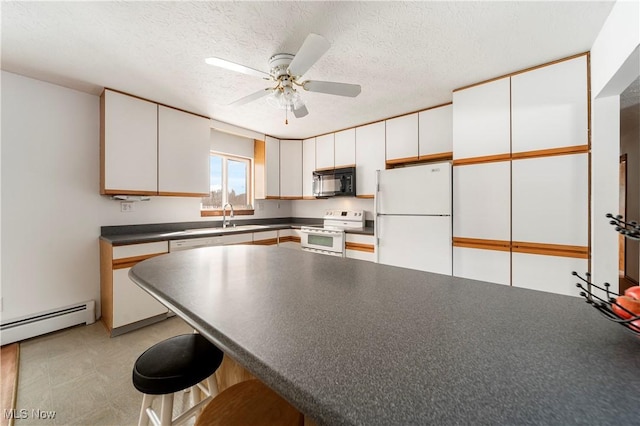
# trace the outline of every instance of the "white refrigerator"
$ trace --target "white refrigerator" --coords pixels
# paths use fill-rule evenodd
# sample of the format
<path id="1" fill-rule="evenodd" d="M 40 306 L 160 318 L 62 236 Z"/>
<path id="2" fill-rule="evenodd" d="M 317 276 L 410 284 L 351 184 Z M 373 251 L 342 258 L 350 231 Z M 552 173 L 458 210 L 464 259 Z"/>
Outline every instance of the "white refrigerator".
<path id="1" fill-rule="evenodd" d="M 378 263 L 443 274 L 452 275 L 452 170 L 450 162 L 436 163 L 377 171 L 377 189 L 375 201 L 376 251 Z"/>

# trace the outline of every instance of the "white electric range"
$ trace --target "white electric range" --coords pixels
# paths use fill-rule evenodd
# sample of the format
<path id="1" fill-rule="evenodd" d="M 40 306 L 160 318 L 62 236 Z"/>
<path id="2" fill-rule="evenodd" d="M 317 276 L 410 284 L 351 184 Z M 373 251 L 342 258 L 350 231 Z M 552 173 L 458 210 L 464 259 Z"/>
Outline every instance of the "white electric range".
<path id="1" fill-rule="evenodd" d="M 305 226 L 301 227 L 301 246 L 304 251 L 334 256 L 345 257 L 345 230 L 351 229 L 356 230 L 360 230 L 364 229 L 365 221 L 365 215 L 363 210 L 354 211 L 344 210 L 327 210 L 323 218 L 323 226 Z"/>

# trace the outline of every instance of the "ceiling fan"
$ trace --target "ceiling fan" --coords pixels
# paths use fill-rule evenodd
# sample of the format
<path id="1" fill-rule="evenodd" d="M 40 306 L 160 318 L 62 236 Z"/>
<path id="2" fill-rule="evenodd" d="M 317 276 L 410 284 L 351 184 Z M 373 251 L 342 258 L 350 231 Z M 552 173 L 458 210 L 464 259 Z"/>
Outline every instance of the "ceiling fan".
<path id="1" fill-rule="evenodd" d="M 266 88 L 239 99 L 228 105 L 242 105 L 269 95 L 268 102 L 274 107 L 285 110 L 285 124 L 289 124 L 287 114 L 291 110 L 296 118 L 301 118 L 307 115 L 308 111 L 296 88 L 300 87 L 307 91 L 350 97 L 357 97 L 361 91 L 361 85 L 312 80 L 299 81 L 304 73 L 310 69 L 324 54 L 331 46 L 327 39 L 317 34 L 310 33 L 296 54 L 278 53 L 272 56 L 268 61 L 270 69 L 268 73 L 222 59 L 214 57 L 205 59 L 208 64 L 275 82 L 275 86 Z"/>

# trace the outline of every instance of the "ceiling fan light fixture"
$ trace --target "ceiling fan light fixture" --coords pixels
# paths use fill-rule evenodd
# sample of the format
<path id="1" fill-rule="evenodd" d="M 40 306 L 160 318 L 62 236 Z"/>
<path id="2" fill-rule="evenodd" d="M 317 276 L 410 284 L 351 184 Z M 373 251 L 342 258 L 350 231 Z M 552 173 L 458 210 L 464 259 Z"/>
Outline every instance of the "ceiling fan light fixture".
<path id="1" fill-rule="evenodd" d="M 298 92 L 292 87 L 286 86 L 284 87 L 280 87 L 273 91 L 270 95 L 266 97 L 267 103 L 274 108 L 292 111 L 297 109 L 305 105 L 304 101 Z"/>
<path id="2" fill-rule="evenodd" d="M 304 101 L 294 86 L 302 87 L 305 91 L 350 97 L 356 97 L 361 93 L 360 85 L 334 82 L 309 80 L 302 82 L 297 81 L 327 52 L 331 45 L 323 36 L 311 33 L 307 37 L 296 54 L 282 53 L 274 54 L 269 60 L 270 73 L 266 73 L 249 67 L 219 58 L 212 57 L 205 60 L 208 64 L 234 71 L 258 77 L 275 82 L 276 86 L 257 91 L 234 102 L 229 105 L 242 105 L 260 98 L 265 97 L 268 104 L 277 109 L 285 110 L 285 124 L 288 124 L 288 112 L 292 112 L 296 118 L 302 118 L 309 114 Z"/>

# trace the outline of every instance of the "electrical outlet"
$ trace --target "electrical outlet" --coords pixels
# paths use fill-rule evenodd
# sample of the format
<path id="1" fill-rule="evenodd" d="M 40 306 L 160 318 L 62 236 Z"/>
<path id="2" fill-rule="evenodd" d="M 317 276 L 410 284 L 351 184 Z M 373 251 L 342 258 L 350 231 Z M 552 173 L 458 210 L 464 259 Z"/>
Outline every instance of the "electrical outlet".
<path id="1" fill-rule="evenodd" d="M 257 211 L 262 211 L 264 207 L 264 206 L 263 202 L 258 202 L 256 203 Z"/>
<path id="2" fill-rule="evenodd" d="M 133 202 L 127 201 L 122 201 L 121 204 L 121 212 L 131 212 L 135 211 L 135 207 Z"/>

